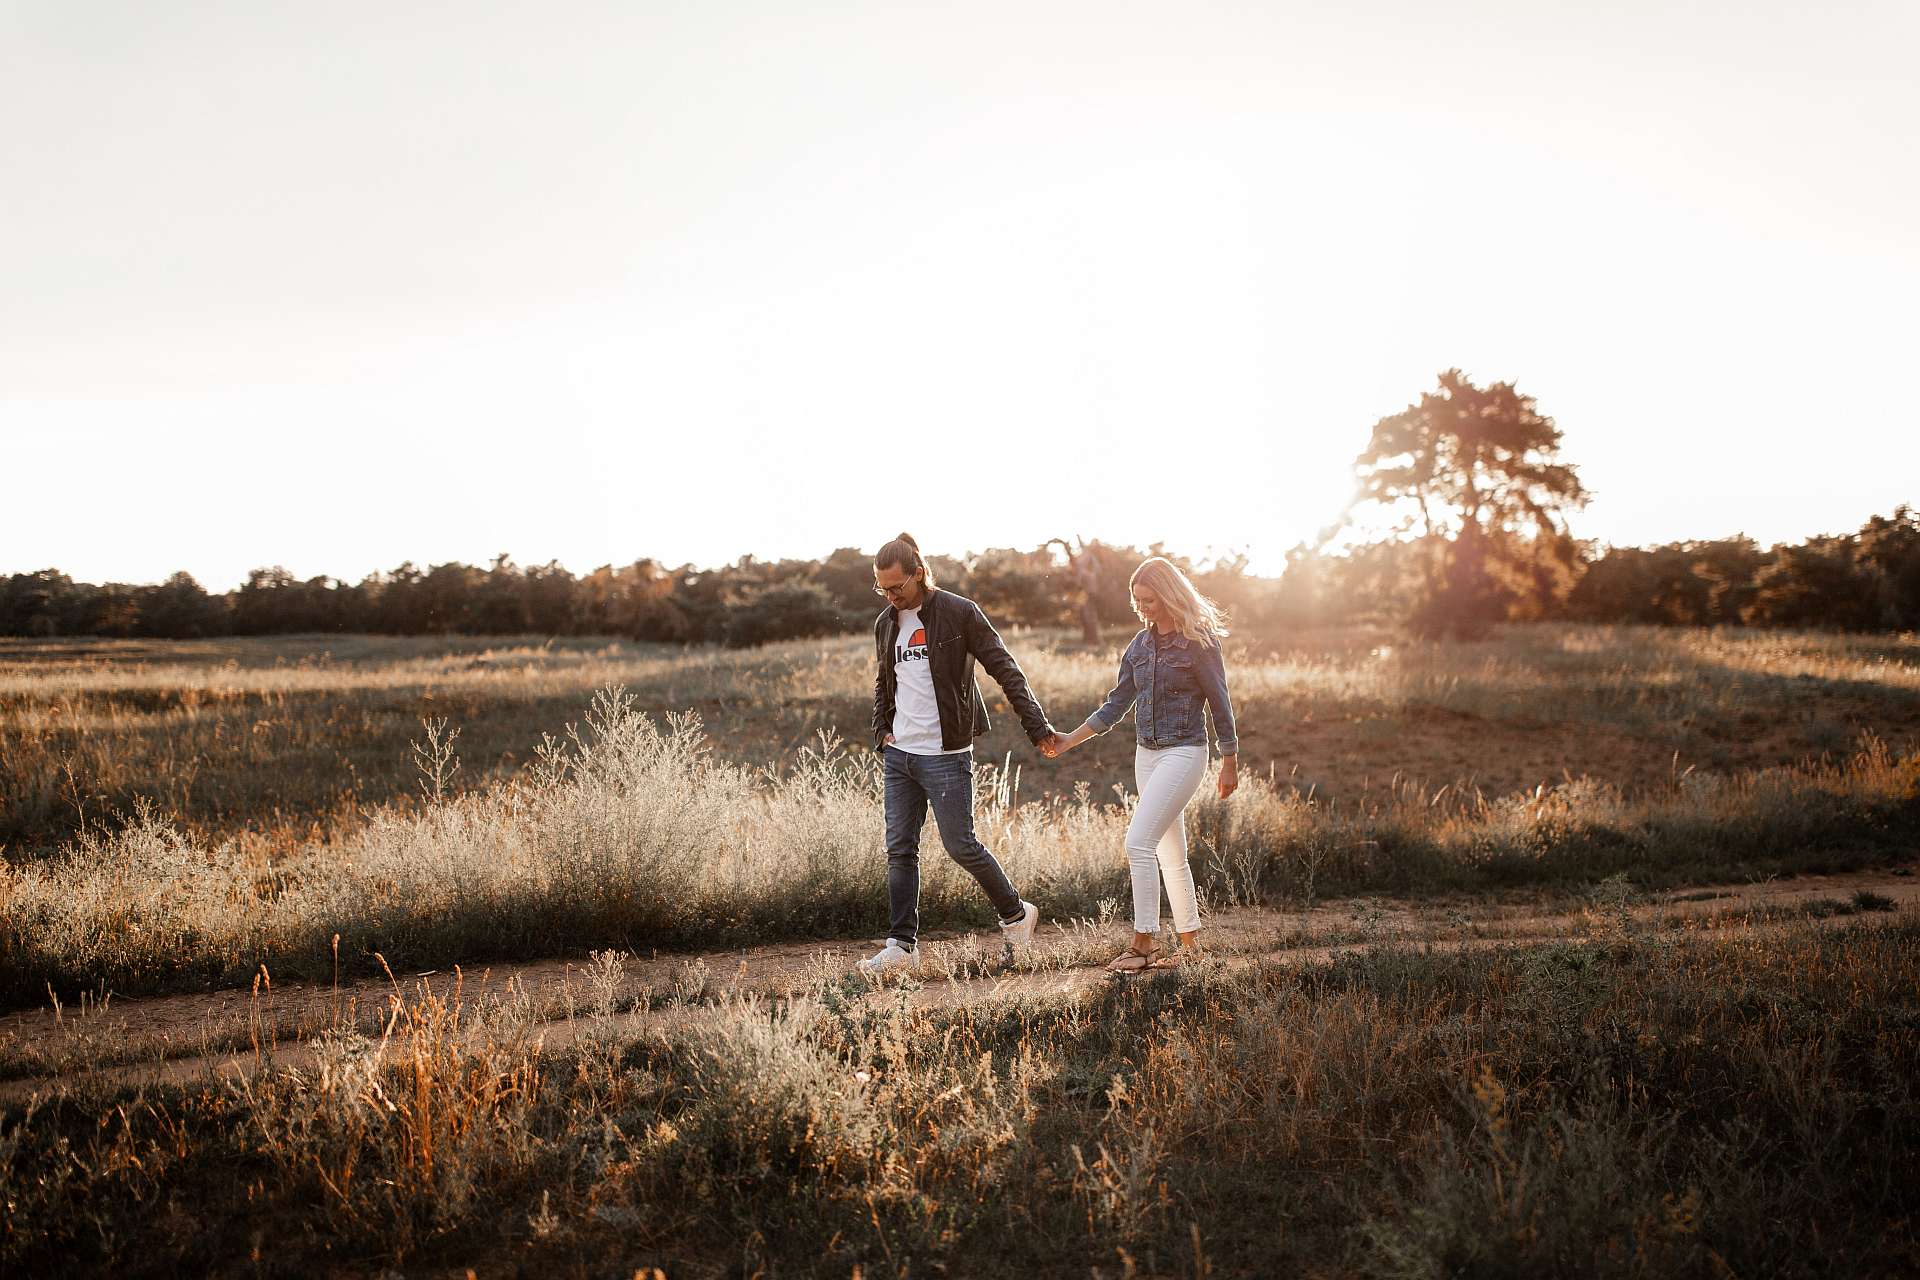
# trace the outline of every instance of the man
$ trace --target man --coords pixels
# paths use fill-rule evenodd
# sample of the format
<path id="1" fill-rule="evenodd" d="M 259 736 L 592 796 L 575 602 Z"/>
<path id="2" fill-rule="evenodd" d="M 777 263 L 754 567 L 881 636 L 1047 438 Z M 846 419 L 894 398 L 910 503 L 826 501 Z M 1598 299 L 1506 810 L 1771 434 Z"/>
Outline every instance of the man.
<path id="1" fill-rule="evenodd" d="M 1021 899 L 996 859 L 974 835 L 972 741 L 990 728 L 986 708 L 973 674 L 976 661 L 999 683 L 1030 739 L 1051 759 L 1060 742 L 1016 663 L 979 607 L 971 600 L 937 588 L 913 538 L 903 533 L 875 554 L 874 589 L 888 601 L 875 626 L 877 667 L 872 724 L 875 745 L 884 755 L 886 845 L 891 919 L 886 947 L 856 967 L 873 975 L 913 965 L 917 958 L 920 838 L 929 802 L 946 852 L 976 879 L 998 911 L 1008 951 L 1030 943 L 1038 917 L 1037 907 Z"/>

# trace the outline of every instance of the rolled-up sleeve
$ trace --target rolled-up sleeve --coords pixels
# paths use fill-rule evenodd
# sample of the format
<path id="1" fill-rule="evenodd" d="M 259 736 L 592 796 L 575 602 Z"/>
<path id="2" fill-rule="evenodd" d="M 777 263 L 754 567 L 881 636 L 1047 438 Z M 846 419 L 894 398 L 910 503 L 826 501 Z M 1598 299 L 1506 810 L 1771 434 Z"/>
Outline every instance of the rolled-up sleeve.
<path id="1" fill-rule="evenodd" d="M 1222 646 L 1217 641 L 1213 644 L 1198 646 L 1201 653 L 1193 668 L 1206 701 L 1211 710 L 1219 750 L 1222 755 L 1237 755 L 1237 734 L 1231 702 L 1227 687 Z"/>
<path id="2" fill-rule="evenodd" d="M 1108 694 L 1100 707 L 1089 716 L 1087 723 L 1098 733 L 1106 733 L 1132 708 L 1137 696 L 1137 689 L 1130 660 L 1131 646 L 1122 654 L 1117 684 Z"/>

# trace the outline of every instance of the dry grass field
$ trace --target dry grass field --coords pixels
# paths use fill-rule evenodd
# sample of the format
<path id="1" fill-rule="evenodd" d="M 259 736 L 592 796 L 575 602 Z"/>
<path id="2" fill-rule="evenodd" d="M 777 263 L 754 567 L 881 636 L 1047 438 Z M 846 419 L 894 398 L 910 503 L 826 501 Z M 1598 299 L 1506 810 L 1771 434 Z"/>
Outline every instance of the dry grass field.
<path id="1" fill-rule="evenodd" d="M 1116 984 L 1092 968 L 1118 941 L 1130 725 L 1053 764 L 1028 749 L 1000 703 L 981 761 L 981 833 L 1054 925 L 1048 944 L 1003 971 L 966 940 L 991 914 L 930 842 L 924 903 L 939 971 L 876 989 L 845 974 L 884 917 L 876 772 L 864 740 L 871 657 L 858 638 L 690 653 L 617 643 L 317 638 L 154 645 L 5 642 L 0 651 L 0 1004 L 0 1267 L 10 1274 L 801 1275 L 1897 1275 L 1920 1268 L 1920 955 L 1909 877 L 1920 838 L 1920 639 L 1547 626 L 1508 629 L 1481 643 L 1421 645 L 1350 631 L 1252 645 L 1229 662 L 1246 766 L 1239 795 L 1196 801 L 1189 829 L 1216 952 L 1209 963 Z M 1008 637 L 1057 723 L 1075 725 L 1106 690 L 1113 659 L 1054 634 Z M 558 965 L 584 977 L 559 1010 L 535 979 Z M 473 1000 L 446 973 L 519 975 Z M 197 1029 L 197 1048 L 150 1032 L 166 1016 Z M 188 1068 L 238 1051 L 243 1070 Z"/>
<path id="2" fill-rule="evenodd" d="M 1920 935 L 1911 904 L 1866 892 L 1704 916 L 1602 894 L 1556 920 L 1496 920 L 1484 946 L 1392 935 L 1360 915 L 1298 953 L 1223 946 L 1207 964 L 1122 982 L 1081 975 L 1087 936 L 1070 936 L 1012 975 L 953 974 L 871 988 L 821 966 L 768 992 L 735 989 L 703 965 L 638 990 L 624 971 L 634 957 L 603 951 L 581 966 L 562 1014 L 513 981 L 470 996 L 456 982 L 396 981 L 366 1026 L 341 1016 L 303 1042 L 272 1046 L 253 999 L 253 1048 L 234 1070 L 96 1077 L 69 1059 L 56 1081 L 16 1081 L 0 1095 L 0 1258 L 11 1274 L 853 1276 L 1656 1276 L 1909 1275 L 1920 1262 Z"/>
<path id="3" fill-rule="evenodd" d="M 149 799 L 197 842 L 232 841 L 266 854 L 285 854 L 359 826 L 365 807 L 407 803 L 418 795 L 411 749 L 424 718 L 445 717 L 460 730 L 458 790 L 519 775 L 545 735 L 579 719 L 595 690 L 621 684 L 646 715 L 697 714 L 719 759 L 779 769 L 824 728 L 864 744 L 872 675 L 869 646 L 855 636 L 729 652 L 606 641 L 306 636 L 188 642 L 0 640 L 0 848 L 16 862 Z M 1476 789 L 1490 797 L 1583 777 L 1641 794 L 1691 771 L 1723 774 L 1847 755 L 1869 734 L 1898 751 L 1920 742 L 1920 638 L 1616 627 L 1509 627 L 1484 643 L 1411 643 L 1360 628 L 1246 639 L 1231 668 L 1247 772 L 1267 772 L 1349 802 L 1395 784 Z M 1115 782 L 1131 786 L 1131 747 L 1119 731 L 1052 765 L 1033 754 L 988 682 L 997 722 L 979 757 L 1019 764 L 1022 797 L 1068 794 L 1083 780 L 1103 799 Z M 1008 639 L 1056 723 L 1075 726 L 1105 693 L 1123 635 L 1100 654 L 1061 634 L 1015 632 Z"/>

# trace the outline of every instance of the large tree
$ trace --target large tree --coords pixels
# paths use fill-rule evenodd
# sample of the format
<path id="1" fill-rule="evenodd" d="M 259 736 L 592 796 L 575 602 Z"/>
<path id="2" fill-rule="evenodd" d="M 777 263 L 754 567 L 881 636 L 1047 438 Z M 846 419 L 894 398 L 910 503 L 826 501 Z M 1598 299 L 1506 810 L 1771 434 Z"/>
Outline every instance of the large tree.
<path id="1" fill-rule="evenodd" d="M 1077 549 L 1063 538 L 1050 539 L 1044 545 L 1043 550 L 1059 545 L 1067 561 L 1068 575 L 1074 585 L 1074 594 L 1077 598 L 1077 613 L 1083 632 L 1083 642 L 1092 648 L 1100 645 L 1099 600 L 1103 577 L 1098 541 L 1091 544 L 1076 534 Z"/>
<path id="2" fill-rule="evenodd" d="M 1394 519 L 1393 536 L 1413 535 L 1428 548 L 1425 588 L 1408 619 L 1418 630 L 1467 634 L 1521 606 L 1548 598 L 1571 570 L 1579 554 L 1566 525 L 1567 514 L 1584 506 L 1589 497 L 1574 467 L 1560 460 L 1561 431 L 1527 396 L 1505 381 L 1478 388 L 1457 368 L 1440 373 L 1437 388 L 1400 413 L 1376 421 L 1367 447 L 1354 462 L 1358 486 L 1347 521 L 1369 506 Z"/>

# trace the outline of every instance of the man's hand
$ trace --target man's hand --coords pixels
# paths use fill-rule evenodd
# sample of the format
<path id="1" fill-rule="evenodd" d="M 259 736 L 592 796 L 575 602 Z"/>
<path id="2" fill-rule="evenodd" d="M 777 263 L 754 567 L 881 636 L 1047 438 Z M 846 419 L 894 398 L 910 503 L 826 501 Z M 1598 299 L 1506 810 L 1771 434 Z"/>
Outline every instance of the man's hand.
<path id="1" fill-rule="evenodd" d="M 1224 800 L 1237 789 L 1237 756 L 1224 756 L 1222 762 L 1217 783 L 1219 796 Z"/>
<path id="2" fill-rule="evenodd" d="M 1055 759 L 1067 749 L 1067 744 L 1064 738 L 1056 731 L 1050 731 L 1037 745 L 1038 750 L 1047 759 Z"/>
<path id="3" fill-rule="evenodd" d="M 883 742 L 883 746 L 893 744 L 895 740 L 893 734 L 889 733 L 884 735 Z"/>

